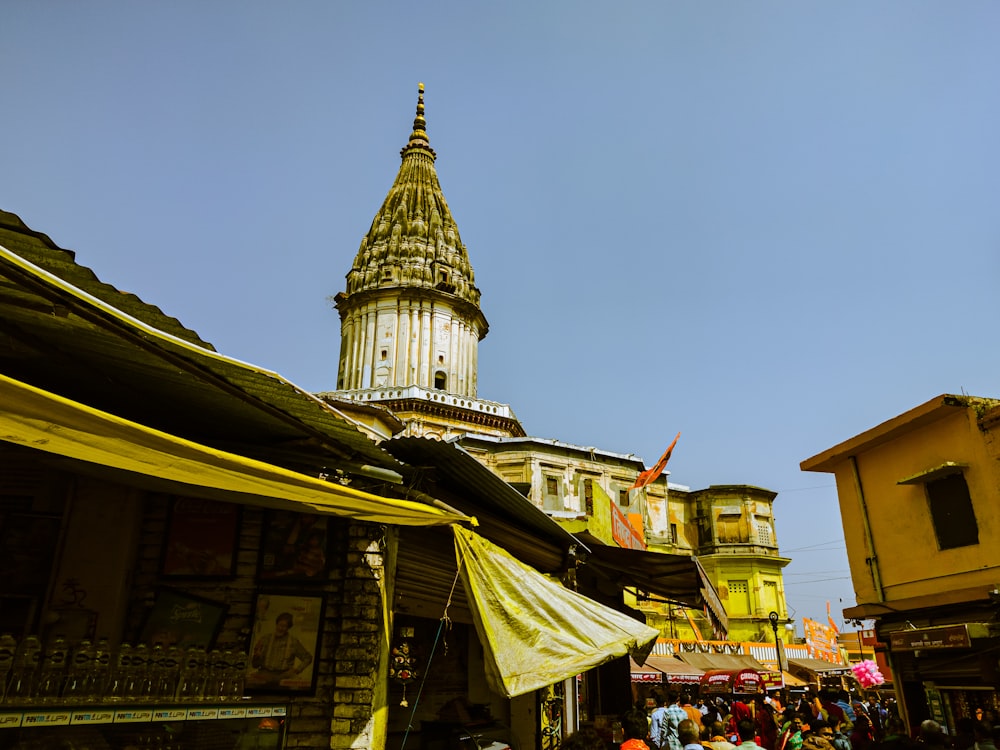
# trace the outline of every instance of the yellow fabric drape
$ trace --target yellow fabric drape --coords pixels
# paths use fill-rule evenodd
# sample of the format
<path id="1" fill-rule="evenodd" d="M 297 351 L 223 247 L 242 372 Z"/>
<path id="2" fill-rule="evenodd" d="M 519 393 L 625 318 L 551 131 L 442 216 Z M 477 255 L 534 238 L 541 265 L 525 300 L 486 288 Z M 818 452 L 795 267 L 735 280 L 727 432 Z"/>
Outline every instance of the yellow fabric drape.
<path id="1" fill-rule="evenodd" d="M 0 375 L 0 440 L 108 467 L 190 485 L 263 498 L 275 498 L 302 504 L 305 509 L 380 523 L 423 526 L 475 520 L 465 516 L 412 501 L 387 498 L 356 490 L 259 461 L 215 449 L 129 421 Z"/>
<path id="2" fill-rule="evenodd" d="M 617 657 L 633 653 L 642 662 L 660 632 L 572 590 L 544 576 L 478 535 L 456 525 L 454 531 L 459 571 L 471 606 L 476 629 L 486 654 L 486 677 L 494 691 L 508 697 L 520 695 L 574 676 Z"/>

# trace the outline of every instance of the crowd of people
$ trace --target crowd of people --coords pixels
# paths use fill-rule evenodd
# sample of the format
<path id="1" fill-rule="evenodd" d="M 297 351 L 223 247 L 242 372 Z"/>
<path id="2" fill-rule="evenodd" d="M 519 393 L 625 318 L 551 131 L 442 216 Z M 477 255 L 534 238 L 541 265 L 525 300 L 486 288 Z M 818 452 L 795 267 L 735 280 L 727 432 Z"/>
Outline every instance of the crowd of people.
<path id="1" fill-rule="evenodd" d="M 864 701 L 856 699 L 847 691 L 829 689 L 805 693 L 783 706 L 777 696 L 762 695 L 727 701 L 720 698 L 704 700 L 682 692 L 665 692 L 654 697 L 655 707 L 650 714 L 640 704 L 620 718 L 624 739 L 619 750 L 996 750 L 1000 739 L 1000 723 L 991 712 L 957 720 L 955 736 L 948 735 L 937 721 L 925 720 L 912 734 L 899 717 L 894 701 L 871 695 Z M 562 750 L 607 750 L 607 744 L 592 730 L 583 729 L 564 741 Z"/>

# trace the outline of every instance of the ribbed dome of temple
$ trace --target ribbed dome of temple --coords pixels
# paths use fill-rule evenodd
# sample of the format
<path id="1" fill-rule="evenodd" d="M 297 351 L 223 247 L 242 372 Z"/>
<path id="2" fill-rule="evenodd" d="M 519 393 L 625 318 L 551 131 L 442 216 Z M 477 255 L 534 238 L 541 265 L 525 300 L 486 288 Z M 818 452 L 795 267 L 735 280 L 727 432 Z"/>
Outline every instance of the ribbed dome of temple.
<path id="1" fill-rule="evenodd" d="M 394 182 L 362 242 L 347 278 L 346 297 L 360 292 L 404 287 L 433 289 L 456 296 L 478 307 L 480 297 L 467 251 L 443 194 L 435 168 L 436 155 L 428 140 L 424 115 L 424 86 L 420 83 L 416 115 L 408 143 L 401 150 L 402 163 Z"/>

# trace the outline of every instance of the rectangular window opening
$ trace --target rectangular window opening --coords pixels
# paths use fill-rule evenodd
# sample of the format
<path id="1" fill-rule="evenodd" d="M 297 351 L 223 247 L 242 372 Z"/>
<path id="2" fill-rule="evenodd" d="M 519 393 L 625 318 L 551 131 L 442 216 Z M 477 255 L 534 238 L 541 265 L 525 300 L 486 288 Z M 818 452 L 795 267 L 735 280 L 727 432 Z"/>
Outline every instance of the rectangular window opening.
<path id="1" fill-rule="evenodd" d="M 978 526 L 967 483 L 963 473 L 957 472 L 925 482 L 925 488 L 935 533 L 941 550 L 949 549 L 978 544 Z"/>

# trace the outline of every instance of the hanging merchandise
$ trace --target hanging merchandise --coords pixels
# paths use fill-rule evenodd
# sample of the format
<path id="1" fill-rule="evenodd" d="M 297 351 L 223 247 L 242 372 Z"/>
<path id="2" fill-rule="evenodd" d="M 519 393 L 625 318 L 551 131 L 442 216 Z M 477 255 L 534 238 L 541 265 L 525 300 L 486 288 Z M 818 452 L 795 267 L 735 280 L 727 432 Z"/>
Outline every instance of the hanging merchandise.
<path id="1" fill-rule="evenodd" d="M 864 688 L 868 688 L 883 684 L 885 680 L 876 663 L 871 660 L 864 660 L 851 666 L 853 672 L 858 681 Z"/>
<path id="2" fill-rule="evenodd" d="M 417 678 L 416 657 L 410 641 L 414 634 L 414 627 L 402 627 L 400 631 L 399 638 L 391 650 L 390 656 L 389 677 L 402 685 L 403 689 L 403 696 L 399 706 L 405 707 L 409 706 L 406 696 L 406 686 Z"/>

